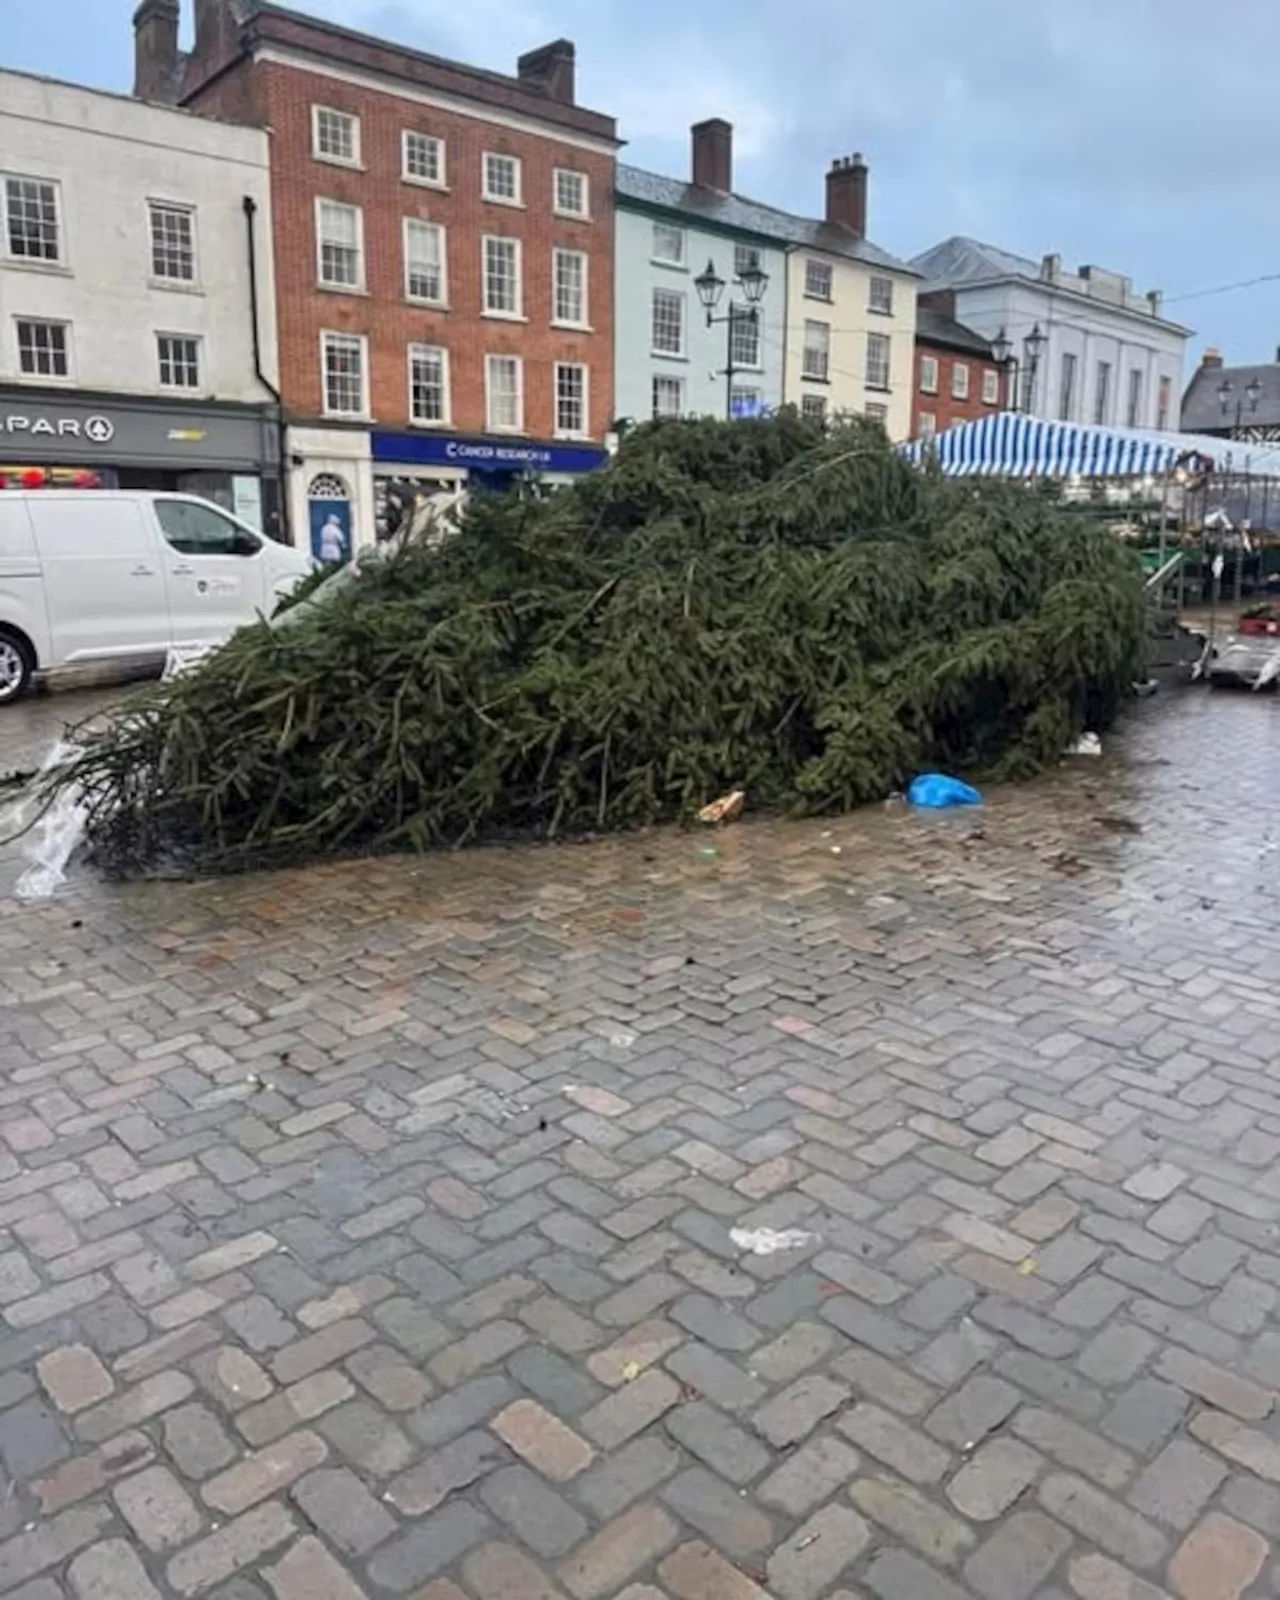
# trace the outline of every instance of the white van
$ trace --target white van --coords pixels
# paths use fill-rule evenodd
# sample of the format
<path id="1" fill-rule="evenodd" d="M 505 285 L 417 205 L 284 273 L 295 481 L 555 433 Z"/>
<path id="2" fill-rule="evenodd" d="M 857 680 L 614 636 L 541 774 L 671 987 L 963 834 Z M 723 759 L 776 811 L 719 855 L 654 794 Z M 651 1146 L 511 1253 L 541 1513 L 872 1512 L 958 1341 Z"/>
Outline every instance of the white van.
<path id="1" fill-rule="evenodd" d="M 266 538 L 208 501 L 180 494 L 126 491 L 38 489 L 0 492 L 0 704 L 17 699 L 38 673 L 92 664 L 161 662 L 171 648 L 206 646 L 220 642 L 259 614 L 269 617 L 277 601 L 312 565 L 309 555 Z"/>

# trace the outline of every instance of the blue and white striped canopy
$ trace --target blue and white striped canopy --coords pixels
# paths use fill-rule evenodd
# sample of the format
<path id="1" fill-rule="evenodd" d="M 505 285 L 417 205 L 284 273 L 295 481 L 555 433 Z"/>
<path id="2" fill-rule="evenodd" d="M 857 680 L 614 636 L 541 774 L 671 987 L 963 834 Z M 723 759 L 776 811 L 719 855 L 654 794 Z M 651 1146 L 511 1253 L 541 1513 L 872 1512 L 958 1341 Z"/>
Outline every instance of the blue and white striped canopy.
<path id="1" fill-rule="evenodd" d="M 905 449 L 910 458 L 920 462 L 933 454 L 946 475 L 980 474 L 1017 477 L 1086 478 L 1123 478 L 1156 475 L 1169 471 L 1193 444 L 1190 437 L 1047 421 L 1015 413 L 998 413 L 956 426 L 926 441 L 916 441 Z"/>

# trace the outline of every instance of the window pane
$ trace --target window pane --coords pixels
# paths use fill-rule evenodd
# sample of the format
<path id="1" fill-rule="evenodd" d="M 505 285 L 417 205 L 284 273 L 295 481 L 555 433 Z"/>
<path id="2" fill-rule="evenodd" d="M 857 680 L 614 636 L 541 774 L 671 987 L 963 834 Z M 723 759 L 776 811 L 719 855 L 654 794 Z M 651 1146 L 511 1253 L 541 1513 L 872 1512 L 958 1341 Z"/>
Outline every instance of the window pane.
<path id="1" fill-rule="evenodd" d="M 652 312 L 652 349 L 659 353 L 681 355 L 684 347 L 684 294 L 675 291 L 655 289 L 653 293 Z"/>
<path id="2" fill-rule="evenodd" d="M 574 363 L 557 363 L 555 369 L 556 397 L 556 430 L 565 434 L 582 435 L 586 433 L 586 369 L 583 365 Z"/>
<path id="3" fill-rule="evenodd" d="M 732 361 L 735 366 L 756 367 L 760 365 L 760 332 L 758 316 L 739 310 L 734 310 L 731 328 L 731 343 Z"/>
<path id="4" fill-rule="evenodd" d="M 969 394 L 969 367 L 966 363 L 956 362 L 952 369 L 952 397 L 958 399 L 967 399 Z"/>
<path id="5" fill-rule="evenodd" d="M 59 261 L 60 254 L 56 191 L 53 183 L 33 179 L 10 177 L 5 179 L 5 189 L 8 247 L 11 256 L 29 260 Z"/>
<path id="6" fill-rule="evenodd" d="M 1075 353 L 1064 352 L 1061 365 L 1059 401 L 1059 420 L 1071 420 L 1074 413 L 1075 385 L 1077 361 Z"/>
<path id="7" fill-rule="evenodd" d="M 361 415 L 364 409 L 363 346 L 359 337 L 327 333 L 324 337 L 324 377 L 325 409 L 334 414 Z"/>
<path id="8" fill-rule="evenodd" d="M 983 375 L 982 397 L 984 404 L 999 404 L 999 373 L 989 369 L 985 369 Z"/>
<path id="9" fill-rule="evenodd" d="M 920 385 L 922 392 L 932 394 L 936 393 L 938 388 L 939 370 L 937 357 L 925 356 L 921 358 L 920 375 Z"/>
<path id="10" fill-rule="evenodd" d="M 662 376 L 654 376 L 652 390 L 653 412 L 654 417 L 677 417 L 683 414 L 683 381 L 678 378 Z"/>
<path id="11" fill-rule="evenodd" d="M 406 293 L 409 298 L 438 303 L 444 300 L 443 231 L 439 226 L 408 218 L 405 231 L 406 265 Z"/>
<path id="12" fill-rule="evenodd" d="M 807 260 L 805 268 L 805 296 L 827 300 L 831 299 L 832 270 L 829 263 Z"/>
<path id="13" fill-rule="evenodd" d="M 403 143 L 404 171 L 406 176 L 428 183 L 443 183 L 443 145 L 441 139 L 412 130 L 405 130 Z"/>
<path id="14" fill-rule="evenodd" d="M 879 388 L 888 388 L 890 379 L 890 341 L 887 335 L 871 333 L 867 337 L 866 382 L 869 386 Z"/>
<path id="15" fill-rule="evenodd" d="M 868 419 L 881 423 L 887 422 L 888 412 L 887 406 L 879 403 L 868 403 L 865 408 L 865 414 Z"/>
<path id="16" fill-rule="evenodd" d="M 356 142 L 357 121 L 353 116 L 327 108 L 318 107 L 315 112 L 315 148 L 317 154 L 341 161 L 353 162 L 357 159 Z"/>
<path id="17" fill-rule="evenodd" d="M 802 352 L 802 376 L 823 382 L 828 378 L 830 331 L 829 324 L 807 319 L 804 326 L 804 340 Z"/>
<path id="18" fill-rule="evenodd" d="M 655 222 L 653 228 L 653 256 L 655 260 L 671 264 L 682 264 L 684 260 L 684 231 L 678 227 L 665 223 Z"/>
<path id="19" fill-rule="evenodd" d="M 152 255 L 152 275 L 157 278 L 191 282 L 195 277 L 194 235 L 192 214 L 187 208 L 154 204 L 150 208 Z"/>
<path id="20" fill-rule="evenodd" d="M 520 199 L 520 163 L 517 157 L 488 153 L 484 157 L 484 194 L 487 198 L 515 202 Z"/>
<path id="21" fill-rule="evenodd" d="M 199 388 L 199 340 L 191 337 L 160 335 L 158 340 L 159 381 L 164 387 Z"/>
<path id="22" fill-rule="evenodd" d="M 826 401 L 825 396 L 812 394 L 804 394 L 801 401 L 801 414 L 806 420 L 820 422 L 825 419 L 826 409 Z"/>
<path id="23" fill-rule="evenodd" d="M 556 250 L 553 257 L 554 273 L 554 320 L 579 325 L 586 323 L 586 257 L 580 252 Z"/>
<path id="24" fill-rule="evenodd" d="M 734 418 L 747 418 L 756 416 L 760 412 L 761 402 L 760 389 L 750 386 L 742 386 L 734 384 L 730 396 L 730 416 Z"/>
<path id="25" fill-rule="evenodd" d="M 413 345 L 410 349 L 410 391 L 412 419 L 418 423 L 447 421 L 445 353 L 442 349 Z"/>
<path id="26" fill-rule="evenodd" d="M 554 202 L 556 210 L 574 216 L 585 216 L 587 212 L 587 180 L 585 174 L 565 169 L 557 169 L 555 175 Z"/>
<path id="27" fill-rule="evenodd" d="M 893 306 L 893 280 L 881 277 L 874 277 L 870 279 L 869 302 L 870 309 L 879 313 L 891 313 Z"/>
<path id="28" fill-rule="evenodd" d="M 357 208 L 330 201 L 321 201 L 319 209 L 320 251 L 320 275 L 322 283 L 342 287 L 360 287 L 362 279 L 359 212 Z"/>
<path id="29" fill-rule="evenodd" d="M 735 245 L 734 260 L 735 276 L 740 277 L 746 272 L 760 270 L 761 266 L 760 250 L 756 247 L 739 243 Z"/>
<path id="30" fill-rule="evenodd" d="M 517 241 L 487 236 L 484 241 L 484 303 L 486 311 L 517 315 L 520 309 L 519 258 Z"/>
<path id="31" fill-rule="evenodd" d="M 522 426 L 522 393 L 520 361 L 515 356 L 486 356 L 486 373 L 489 428 L 497 430 L 518 431 Z"/>
<path id="32" fill-rule="evenodd" d="M 17 324 L 17 333 L 20 371 L 28 375 L 64 377 L 69 376 L 67 333 L 66 324 L 33 320 L 20 320 Z"/>
<path id="33" fill-rule="evenodd" d="M 1095 406 L 1094 419 L 1095 423 L 1104 424 L 1110 419 L 1110 389 L 1112 369 L 1111 364 L 1105 361 L 1098 363 L 1095 396 Z"/>

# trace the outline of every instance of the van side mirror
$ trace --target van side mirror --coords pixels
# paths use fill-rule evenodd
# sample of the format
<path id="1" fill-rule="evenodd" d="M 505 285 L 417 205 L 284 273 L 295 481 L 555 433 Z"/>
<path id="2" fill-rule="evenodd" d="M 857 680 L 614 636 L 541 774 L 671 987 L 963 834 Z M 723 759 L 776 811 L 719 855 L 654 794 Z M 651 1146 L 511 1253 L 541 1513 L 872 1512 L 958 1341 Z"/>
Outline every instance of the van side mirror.
<path id="1" fill-rule="evenodd" d="M 257 554 L 262 547 L 262 541 L 250 531 L 238 528 L 235 533 L 233 548 L 233 553 L 239 556 L 252 556 Z"/>

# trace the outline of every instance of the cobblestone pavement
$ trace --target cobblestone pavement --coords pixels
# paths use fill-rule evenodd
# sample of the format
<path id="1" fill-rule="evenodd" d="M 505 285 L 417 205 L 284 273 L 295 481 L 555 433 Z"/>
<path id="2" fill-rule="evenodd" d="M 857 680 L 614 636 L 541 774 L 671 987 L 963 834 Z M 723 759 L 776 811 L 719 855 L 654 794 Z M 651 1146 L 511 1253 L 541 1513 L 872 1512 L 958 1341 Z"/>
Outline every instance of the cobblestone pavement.
<path id="1" fill-rule="evenodd" d="M 1269 1542 L 1280 1529 L 1280 1079 L 1276 854 L 1280 705 L 1190 692 L 1143 706 L 1114 750 L 967 814 L 925 818 L 882 808 L 829 824 L 745 824 L 711 837 L 670 834 L 570 848 L 347 864 L 216 884 L 104 886 L 83 877 L 52 904 L 0 903 L 0 1595 L 28 1600 L 390 1600 L 961 1600 L 1218 1600 L 1280 1593 Z M 19 713 L 35 746 L 57 721 L 55 700 Z M 752 1253 L 765 1228 L 788 1237 L 774 1254 Z"/>

